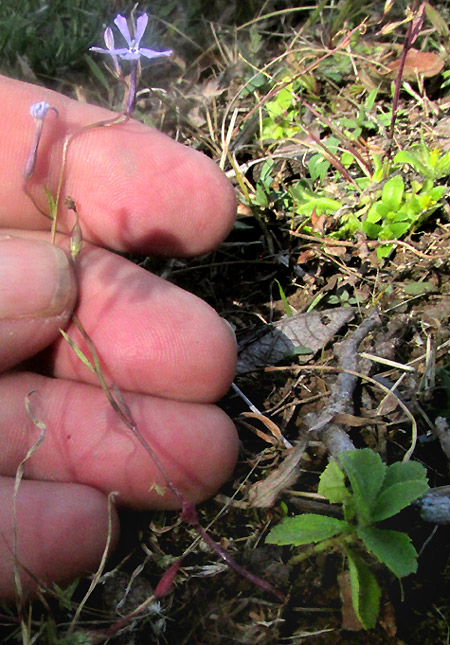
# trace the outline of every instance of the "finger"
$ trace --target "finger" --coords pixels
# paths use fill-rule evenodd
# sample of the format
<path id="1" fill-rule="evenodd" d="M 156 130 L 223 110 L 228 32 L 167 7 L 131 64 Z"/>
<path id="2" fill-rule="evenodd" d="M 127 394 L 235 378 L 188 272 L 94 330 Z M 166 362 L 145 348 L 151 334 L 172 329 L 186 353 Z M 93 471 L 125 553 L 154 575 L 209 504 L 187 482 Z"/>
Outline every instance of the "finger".
<path id="1" fill-rule="evenodd" d="M 25 465 L 26 478 L 84 483 L 105 492 L 118 491 L 118 503 L 139 509 L 150 508 L 173 508 L 179 506 L 179 501 L 167 489 L 167 482 L 133 433 L 126 428 L 112 408 L 100 388 L 23 373 L 5 375 L 0 378 L 0 398 L 4 403 L 0 415 L 0 435 L 2 446 L 0 457 L 0 474 L 14 476 L 18 465 L 40 434 L 26 414 L 24 401 L 30 391 L 38 392 L 29 397 L 32 412 L 47 426 L 45 437 L 40 447 Z M 195 502 L 210 497 L 230 477 L 237 458 L 238 440 L 234 425 L 224 412 L 213 405 L 170 401 L 143 395 L 124 393 L 124 398 L 142 435 L 146 439 L 161 462 L 171 481 L 190 500 Z"/>
<path id="2" fill-rule="evenodd" d="M 107 544 L 108 530 L 108 509 L 107 498 L 97 490 L 77 484 L 61 484 L 53 482 L 36 482 L 22 481 L 19 487 L 16 504 L 17 556 L 21 582 L 24 596 L 32 595 L 39 583 L 44 586 L 55 582 L 61 586 L 88 572 L 95 572 Z M 14 479 L 0 477 L 0 599 L 11 600 L 15 597 L 14 568 L 14 526 L 13 513 Z M 118 537 L 119 526 L 116 512 L 111 507 L 111 548 L 115 547 Z"/>
<path id="3" fill-rule="evenodd" d="M 0 372 L 9 367 L 40 351 L 59 336 L 59 328 L 66 324 L 76 300 L 76 285 L 74 273 L 65 252 L 44 241 L 23 239 L 6 236 L 0 236 Z"/>
<path id="4" fill-rule="evenodd" d="M 229 327 L 206 302 L 126 261 L 103 250 L 90 247 L 80 258 L 78 268 L 80 299 L 77 316 L 94 343 L 109 381 L 124 389 L 152 394 L 174 399 L 207 402 L 217 400 L 227 391 L 235 375 L 236 347 L 234 336 Z M 97 378 L 79 359 L 67 343 L 60 339 L 52 356 L 53 374 L 59 377 L 76 379 L 97 384 Z M 89 356 L 89 349 L 72 322 L 65 331 Z"/>
<path id="5" fill-rule="evenodd" d="M 77 136 L 69 148 L 64 176 L 63 197 L 70 195 L 77 205 L 84 237 L 98 244 L 121 250 L 189 255 L 199 254 L 214 247 L 225 237 L 233 223 L 235 214 L 235 196 L 230 184 L 210 159 L 173 141 L 166 136 L 135 121 L 130 121 L 124 125 L 88 130 Z M 44 100 L 58 109 L 59 116 L 49 112 L 45 121 L 34 174 L 29 182 L 29 187 L 36 199 L 45 207 L 44 187 L 55 195 L 60 173 L 62 150 L 65 136 L 88 124 L 118 116 L 99 107 L 84 105 L 46 89 L 0 77 L 0 112 L 2 116 L 2 154 L 0 158 L 0 225 L 44 230 L 50 223 L 37 211 L 23 191 L 22 180 L 24 168 L 34 141 L 34 122 L 29 112 L 32 103 Z M 73 217 L 61 208 L 59 224 L 62 230 L 69 231 L 73 225 Z"/>
<path id="6" fill-rule="evenodd" d="M 77 259 L 76 270 L 80 296 L 76 311 L 78 318 L 91 338 L 100 357 L 103 371 L 108 380 L 122 389 L 162 396 L 173 399 L 209 402 L 219 399 L 227 390 L 234 377 L 236 360 L 236 344 L 234 334 L 227 323 L 204 301 L 116 255 L 86 244 Z M 97 378 L 81 361 L 66 341 L 60 336 L 46 357 L 52 376 L 98 384 Z M 69 323 L 65 331 L 88 357 L 91 353 L 73 322 Z M 47 239 L 48 233 L 7 231 L 11 234 L 24 236 L 28 240 Z M 61 236 L 58 243 L 67 246 L 67 241 Z M 42 371 L 42 355 L 38 367 Z"/>

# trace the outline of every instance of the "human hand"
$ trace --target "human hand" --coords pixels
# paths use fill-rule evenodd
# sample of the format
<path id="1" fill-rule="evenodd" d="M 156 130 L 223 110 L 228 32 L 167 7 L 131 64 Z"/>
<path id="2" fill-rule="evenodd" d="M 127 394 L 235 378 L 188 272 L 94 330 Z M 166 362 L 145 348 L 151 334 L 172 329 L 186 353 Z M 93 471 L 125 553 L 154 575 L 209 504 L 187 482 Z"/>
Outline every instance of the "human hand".
<path id="1" fill-rule="evenodd" d="M 46 186 L 55 195 L 61 167 L 61 155 L 65 134 L 112 115 L 99 107 L 80 104 L 48 90 L 0 77 L 1 145 L 0 166 L 0 368 L 3 374 L 0 378 L 0 599 L 14 597 L 13 556 L 13 487 L 17 467 L 40 435 L 24 406 L 28 394 L 32 412 L 46 425 L 45 440 L 25 464 L 17 499 L 18 560 L 39 582 L 63 584 L 97 566 L 106 544 L 108 519 L 107 494 L 117 490 L 116 503 L 136 509 L 175 508 L 177 502 L 168 490 L 161 496 L 152 485 L 166 486 L 155 465 L 113 411 L 95 377 L 60 336 L 60 326 L 82 347 L 83 342 L 70 319 L 73 307 L 99 353 L 107 380 L 120 388 L 141 432 L 161 459 L 171 480 L 193 502 L 211 496 L 232 472 L 239 447 L 232 421 L 212 403 L 228 389 L 235 371 L 236 349 L 231 330 L 206 303 L 101 247 L 147 254 L 195 255 L 211 249 L 225 237 L 235 218 L 235 200 L 232 187 L 209 159 L 136 122 L 86 131 L 73 139 L 66 163 L 63 197 L 70 195 L 77 205 L 84 242 L 75 269 L 69 260 L 67 235 L 58 235 L 58 251 L 50 243 L 49 224 L 23 192 L 23 170 L 33 142 L 34 125 L 29 113 L 32 103 L 44 100 L 58 109 L 59 117 L 50 116 L 45 123 L 36 166 L 28 187 L 39 202 Z M 57 228 L 66 233 L 73 227 L 73 215 L 62 209 Z M 47 348 L 34 362 L 37 372 L 26 371 L 18 364 Z M 22 582 L 31 594 L 36 583 L 22 569 Z M 118 540 L 118 519 L 113 510 L 112 544 Z"/>

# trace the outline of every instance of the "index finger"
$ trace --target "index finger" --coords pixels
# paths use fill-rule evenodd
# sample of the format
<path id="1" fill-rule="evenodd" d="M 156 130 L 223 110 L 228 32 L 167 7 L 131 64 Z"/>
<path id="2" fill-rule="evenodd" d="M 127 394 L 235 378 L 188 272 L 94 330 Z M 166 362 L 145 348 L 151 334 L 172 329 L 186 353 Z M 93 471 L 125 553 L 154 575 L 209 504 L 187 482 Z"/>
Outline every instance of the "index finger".
<path id="1" fill-rule="evenodd" d="M 72 197 L 77 207 L 84 239 L 97 244 L 124 251 L 131 250 L 142 253 L 185 255 L 199 254 L 213 248 L 226 236 L 234 221 L 236 205 L 234 191 L 224 175 L 211 160 L 202 154 L 175 142 L 165 135 L 136 121 L 131 120 L 125 124 L 96 128 L 82 132 L 74 138 L 69 148 L 64 174 L 61 205 L 67 196 Z M 119 116 L 102 108 L 77 102 L 50 90 L 0 76 L 0 112 L 2 116 L 2 153 L 0 157 L 0 226 L 40 230 L 49 229 L 50 223 L 34 206 L 23 190 L 23 171 L 34 140 L 34 122 L 29 112 L 32 104 L 43 100 L 58 109 L 59 117 L 50 112 L 45 122 L 34 174 L 29 181 L 29 187 L 39 204 L 46 205 L 45 187 L 55 196 L 61 170 L 63 145 L 67 135 L 86 125 Z M 67 232 L 74 224 L 73 215 L 62 205 L 58 218 L 58 229 Z"/>

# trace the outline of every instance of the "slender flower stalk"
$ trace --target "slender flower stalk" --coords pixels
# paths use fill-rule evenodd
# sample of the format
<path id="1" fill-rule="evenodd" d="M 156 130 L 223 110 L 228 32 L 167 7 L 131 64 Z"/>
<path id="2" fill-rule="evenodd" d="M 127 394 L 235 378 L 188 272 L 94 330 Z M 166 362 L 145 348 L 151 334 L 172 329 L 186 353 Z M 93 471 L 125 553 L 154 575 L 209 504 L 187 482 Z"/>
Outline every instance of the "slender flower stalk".
<path id="1" fill-rule="evenodd" d="M 125 112 L 127 115 L 131 115 L 135 109 L 137 90 L 138 64 L 138 60 L 132 59 L 130 61 L 130 81 L 126 107 Z"/>
<path id="2" fill-rule="evenodd" d="M 30 109 L 30 114 L 34 119 L 36 128 L 35 137 L 32 148 L 25 165 L 23 176 L 26 183 L 33 174 L 35 169 L 38 149 L 42 133 L 44 120 L 49 110 L 53 110 L 58 117 L 58 110 L 54 107 L 50 106 L 47 102 L 42 101 L 33 104 Z"/>
<path id="3" fill-rule="evenodd" d="M 104 37 L 106 48 L 92 47 L 89 50 L 104 54 L 110 55 L 113 60 L 116 72 L 121 76 L 120 65 L 118 59 L 119 58 L 130 62 L 130 82 L 126 107 L 125 114 L 129 116 L 134 110 L 136 99 L 138 68 L 138 64 L 141 57 L 152 59 L 171 55 L 172 50 L 167 50 L 159 51 L 139 46 L 148 23 L 148 14 L 143 14 L 136 20 L 135 38 L 131 36 L 126 18 L 119 13 L 113 21 L 127 43 L 128 47 L 115 48 L 114 37 L 111 27 L 108 27 L 104 33 Z"/>

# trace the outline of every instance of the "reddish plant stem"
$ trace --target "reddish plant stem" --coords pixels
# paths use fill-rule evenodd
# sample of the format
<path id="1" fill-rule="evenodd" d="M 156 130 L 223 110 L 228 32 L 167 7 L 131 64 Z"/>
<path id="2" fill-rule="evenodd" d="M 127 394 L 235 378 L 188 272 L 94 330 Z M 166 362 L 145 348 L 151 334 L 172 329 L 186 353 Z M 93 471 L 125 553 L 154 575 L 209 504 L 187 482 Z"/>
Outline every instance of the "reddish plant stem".
<path id="1" fill-rule="evenodd" d="M 361 165 L 365 167 L 368 172 L 372 174 L 373 170 L 370 163 L 365 160 L 356 149 L 348 137 L 342 134 L 339 130 L 329 119 L 322 115 L 312 106 L 300 97 L 297 96 L 298 100 L 320 120 L 332 130 L 345 146 L 348 152 L 349 152 L 356 158 L 357 158 Z M 329 154 L 332 154 L 328 151 Z"/>
<path id="2" fill-rule="evenodd" d="M 389 155 L 391 151 L 395 124 L 396 120 L 401 85 L 406 58 L 408 53 L 418 36 L 422 27 L 425 15 L 426 2 L 423 2 L 418 9 L 414 18 L 409 24 L 400 60 L 399 68 L 395 86 L 392 109 L 392 116 L 388 138 L 390 140 Z M 414 0 L 412 10 L 414 12 L 417 5 L 417 0 Z"/>
<path id="3" fill-rule="evenodd" d="M 302 126 L 307 133 L 310 137 L 317 145 L 323 149 L 329 162 L 331 163 L 336 170 L 342 174 L 342 176 L 358 190 L 360 190 L 354 179 L 350 175 L 340 161 L 326 146 L 318 137 L 316 137 L 312 131 L 304 126 Z"/>
<path id="4" fill-rule="evenodd" d="M 181 515 L 181 519 L 193 527 L 204 541 L 226 564 L 240 575 L 265 591 L 274 595 L 282 602 L 286 602 L 286 596 L 275 587 L 266 581 L 250 572 L 240 565 L 217 543 L 208 535 L 199 522 L 197 511 L 195 506 L 192 502 L 185 501 Z"/>
<path id="5" fill-rule="evenodd" d="M 73 318 L 76 325 L 87 344 L 91 353 L 97 377 L 112 407 L 126 426 L 130 430 L 140 443 L 158 469 L 167 487 L 177 499 L 182 508 L 181 519 L 195 529 L 198 534 L 213 551 L 231 568 L 237 573 L 265 591 L 274 595 L 282 602 L 286 601 L 286 596 L 271 584 L 248 571 L 243 567 L 235 562 L 233 558 L 217 543 L 206 533 L 200 523 L 195 505 L 189 501 L 170 479 L 166 470 L 159 458 L 148 442 L 141 434 L 134 420 L 130 409 L 123 399 L 121 393 L 114 387 L 114 393 L 106 383 L 100 367 L 98 356 L 93 342 L 74 314 Z M 171 583 L 176 572 L 172 567 L 165 573 L 171 577 Z M 164 576 L 160 583 L 161 587 L 160 594 L 165 589 Z"/>

